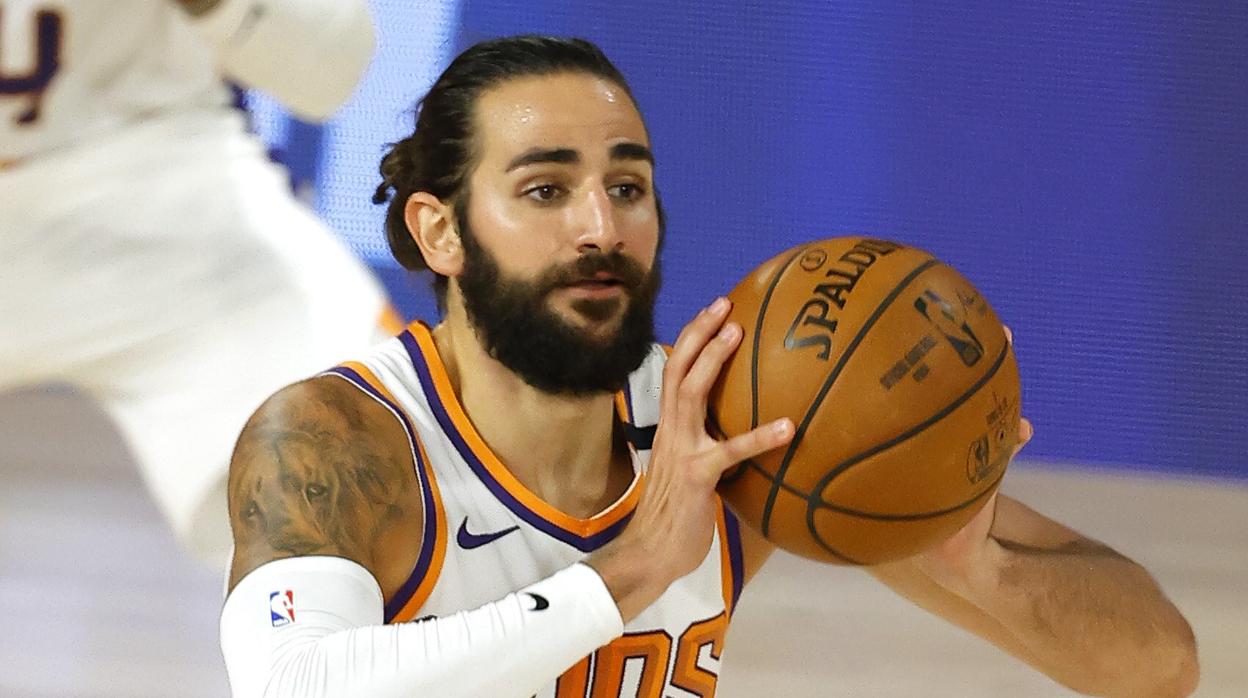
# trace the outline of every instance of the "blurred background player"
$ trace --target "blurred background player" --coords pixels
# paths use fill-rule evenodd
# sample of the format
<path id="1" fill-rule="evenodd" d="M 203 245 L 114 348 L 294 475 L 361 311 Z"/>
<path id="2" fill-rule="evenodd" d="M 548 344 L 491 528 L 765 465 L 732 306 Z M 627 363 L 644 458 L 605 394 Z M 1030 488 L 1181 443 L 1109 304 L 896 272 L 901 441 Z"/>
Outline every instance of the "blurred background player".
<path id="1" fill-rule="evenodd" d="M 121 431 L 158 506 L 184 545 L 203 560 L 223 562 L 229 543 L 223 490 L 229 453 L 248 414 L 274 389 L 333 364 L 383 336 L 388 314 L 384 293 L 367 270 L 291 192 L 286 172 L 268 160 L 264 146 L 248 132 L 245 115 L 234 107 L 228 80 L 266 91 L 304 120 L 324 120 L 346 100 L 373 56 L 373 25 L 364 0 L 4 0 L 0 5 L 0 280 L 0 392 L 47 383 L 68 383 L 100 404 Z"/>

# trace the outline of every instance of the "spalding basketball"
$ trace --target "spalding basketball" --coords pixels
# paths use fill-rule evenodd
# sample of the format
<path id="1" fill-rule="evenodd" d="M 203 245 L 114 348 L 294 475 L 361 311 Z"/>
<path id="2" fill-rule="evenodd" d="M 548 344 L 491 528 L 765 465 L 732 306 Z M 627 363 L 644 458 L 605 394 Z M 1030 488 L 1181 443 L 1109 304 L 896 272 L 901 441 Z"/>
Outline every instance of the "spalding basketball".
<path id="1" fill-rule="evenodd" d="M 744 520 L 778 546 L 805 557 L 844 564 L 874 564 L 907 557 L 946 539 L 967 523 L 997 489 L 1019 437 L 1020 387 L 1016 360 L 1001 323 L 984 297 L 958 272 L 922 250 L 878 239 L 843 237 L 805 244 L 771 259 L 748 276 L 728 295 L 734 304 L 729 319 L 742 325 L 744 337 L 711 393 L 710 422 L 724 434 L 733 435 L 787 415 L 797 427 L 789 446 L 746 462 L 725 476 L 719 491 Z"/>

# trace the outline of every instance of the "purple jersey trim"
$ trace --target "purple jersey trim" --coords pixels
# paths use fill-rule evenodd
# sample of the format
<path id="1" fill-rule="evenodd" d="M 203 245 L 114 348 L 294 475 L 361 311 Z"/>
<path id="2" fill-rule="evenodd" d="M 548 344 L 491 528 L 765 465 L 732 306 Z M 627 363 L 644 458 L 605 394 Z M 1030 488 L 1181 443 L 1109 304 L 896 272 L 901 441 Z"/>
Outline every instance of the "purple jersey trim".
<path id="1" fill-rule="evenodd" d="M 636 423 L 632 394 L 632 386 L 631 381 L 625 387 L 623 391 L 627 414 L 624 416 L 628 423 L 632 424 Z"/>
<path id="2" fill-rule="evenodd" d="M 730 615 L 735 609 L 744 584 L 744 559 L 738 519 L 734 513 L 725 505 L 720 503 L 724 510 L 725 531 L 727 539 L 727 546 L 732 577 L 732 592 L 731 605 L 728 611 Z"/>
<path id="3" fill-rule="evenodd" d="M 420 554 L 412 572 L 396 594 L 385 606 L 384 612 L 385 622 L 389 624 L 411 598 L 427 574 L 432 563 L 437 539 L 437 518 L 432 486 L 427 480 L 431 475 L 422 458 L 417 435 L 404 410 L 381 393 L 358 373 L 350 368 L 339 366 L 327 371 L 347 380 L 360 389 L 389 407 L 399 418 L 411 442 L 414 464 L 423 495 L 424 513 L 424 528 Z"/>
<path id="4" fill-rule="evenodd" d="M 436 419 L 459 453 L 477 477 L 499 501 L 518 517 L 537 529 L 583 552 L 592 552 L 616 537 L 632 517 L 631 511 L 609 527 L 595 534 L 584 536 L 566 529 L 534 512 L 512 495 L 502 484 L 497 481 L 468 445 L 459 432 L 442 402 L 432 378 L 428 364 L 413 334 L 409 330 L 401 334 L 400 338 L 413 364 Z"/>

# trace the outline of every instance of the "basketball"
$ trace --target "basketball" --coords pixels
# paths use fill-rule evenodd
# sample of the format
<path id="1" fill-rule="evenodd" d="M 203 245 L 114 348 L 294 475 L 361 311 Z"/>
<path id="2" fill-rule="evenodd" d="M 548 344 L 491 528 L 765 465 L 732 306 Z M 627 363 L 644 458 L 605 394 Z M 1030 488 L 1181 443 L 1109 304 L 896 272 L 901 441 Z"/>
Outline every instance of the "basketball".
<path id="1" fill-rule="evenodd" d="M 729 319 L 742 325 L 744 337 L 712 390 L 709 407 L 710 428 L 731 436 L 786 415 L 797 428 L 790 445 L 739 465 L 721 480 L 720 493 L 739 516 L 777 546 L 810 559 L 843 564 L 875 564 L 908 557 L 953 535 L 979 511 L 999 485 L 1019 437 L 1020 385 L 1016 360 L 1001 323 L 984 297 L 959 273 L 927 252 L 894 242 L 860 237 L 842 237 L 805 244 L 776 256 L 751 272 L 728 296 L 734 303 Z"/>

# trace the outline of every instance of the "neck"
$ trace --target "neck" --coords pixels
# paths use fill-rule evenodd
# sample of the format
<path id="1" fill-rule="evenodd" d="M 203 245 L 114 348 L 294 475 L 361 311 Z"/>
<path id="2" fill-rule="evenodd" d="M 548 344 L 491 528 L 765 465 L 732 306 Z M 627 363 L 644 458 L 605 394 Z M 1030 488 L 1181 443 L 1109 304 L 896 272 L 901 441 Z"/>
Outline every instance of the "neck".
<path id="1" fill-rule="evenodd" d="M 489 355 L 462 313 L 452 311 L 433 331 L 434 341 L 463 409 L 486 444 L 521 484 L 555 508 L 577 518 L 589 518 L 605 509 L 626 491 L 633 478 L 631 460 L 621 439 L 617 439 L 614 394 L 605 393 L 586 396 L 553 395 L 533 388 Z"/>

